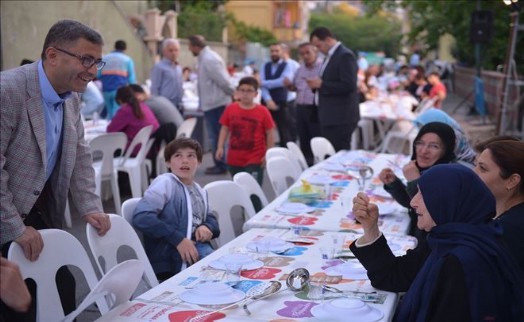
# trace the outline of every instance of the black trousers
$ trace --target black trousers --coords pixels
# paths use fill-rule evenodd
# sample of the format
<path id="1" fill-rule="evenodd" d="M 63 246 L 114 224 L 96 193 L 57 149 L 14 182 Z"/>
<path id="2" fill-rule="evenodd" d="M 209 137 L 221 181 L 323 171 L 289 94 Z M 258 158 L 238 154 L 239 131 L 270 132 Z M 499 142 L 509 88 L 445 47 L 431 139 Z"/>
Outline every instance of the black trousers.
<path id="1" fill-rule="evenodd" d="M 276 102 L 277 106 L 278 106 L 278 110 L 274 111 L 275 110 L 269 110 L 275 123 L 278 131 L 279 137 L 279 143 L 281 147 L 286 147 L 286 143 L 293 140 L 292 139 L 289 123 L 288 125 L 289 120 L 287 104 L 286 102 Z"/>
<path id="2" fill-rule="evenodd" d="M 317 108 L 313 105 L 305 105 L 297 104 L 296 109 L 297 131 L 301 150 L 304 155 L 309 166 L 313 165 L 314 159 L 312 151 L 310 142 L 313 137 L 321 136 L 320 127 L 318 120 L 318 116 L 313 115 L 317 113 Z"/>
<path id="3" fill-rule="evenodd" d="M 57 288 L 65 315 L 70 313 L 76 309 L 76 283 L 74 277 L 70 271 L 65 265 L 57 271 L 56 280 Z M 2 302 L 0 305 L 0 316 L 6 321 L 36 321 L 37 286 L 33 279 L 27 279 L 26 283 L 32 298 L 32 303 L 28 312 L 20 313 L 13 310 Z M 24 221 L 25 226 L 30 226 L 38 230 L 50 228 L 44 221 L 42 218 L 44 215 L 35 205 Z M 2 246 L 2 256 L 7 258 L 8 250 L 12 242 L 8 242 Z M 60 248 L 52 251 L 61 252 Z"/>
<path id="4" fill-rule="evenodd" d="M 351 136 L 356 127 L 357 127 L 358 122 L 353 125 L 341 125 L 325 126 L 321 126 L 321 135 L 330 141 L 333 146 L 337 152 L 341 150 L 350 150 L 351 144 Z"/>

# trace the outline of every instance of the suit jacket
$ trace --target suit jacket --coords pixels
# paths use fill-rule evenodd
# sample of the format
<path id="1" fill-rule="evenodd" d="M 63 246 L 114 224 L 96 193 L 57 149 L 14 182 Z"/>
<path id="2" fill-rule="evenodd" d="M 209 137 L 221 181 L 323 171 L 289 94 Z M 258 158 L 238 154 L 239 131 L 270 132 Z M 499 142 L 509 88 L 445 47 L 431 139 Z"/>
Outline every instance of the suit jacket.
<path id="1" fill-rule="evenodd" d="M 357 76 L 358 66 L 356 58 L 353 52 L 345 47 L 341 44 L 335 51 L 328 62 L 321 76 L 322 84 L 318 91 L 319 98 L 318 105 L 318 110 L 319 122 L 321 126 L 346 125 L 356 127 L 360 119 L 359 104 L 359 97 L 357 87 Z"/>
<path id="2" fill-rule="evenodd" d="M 1 228 L 0 243 L 2 244 L 15 239 L 23 233 L 24 227 L 23 218 L 29 213 L 42 191 L 46 182 L 45 174 L 47 162 L 45 121 L 42 105 L 42 99 L 36 62 L 35 63 L 0 73 L 1 104 L 0 133 Z M 44 201 L 47 212 L 45 222 L 52 227 L 61 228 L 68 192 L 75 207 L 81 215 L 103 212 L 100 199 L 95 193 L 94 171 L 91 165 L 92 159 L 89 146 L 84 139 L 84 130 L 80 115 L 80 100 L 78 94 L 74 93 L 71 97 L 65 100 L 63 107 L 64 109 L 61 153 L 58 158 L 55 169 L 49 179 L 50 190 Z"/>

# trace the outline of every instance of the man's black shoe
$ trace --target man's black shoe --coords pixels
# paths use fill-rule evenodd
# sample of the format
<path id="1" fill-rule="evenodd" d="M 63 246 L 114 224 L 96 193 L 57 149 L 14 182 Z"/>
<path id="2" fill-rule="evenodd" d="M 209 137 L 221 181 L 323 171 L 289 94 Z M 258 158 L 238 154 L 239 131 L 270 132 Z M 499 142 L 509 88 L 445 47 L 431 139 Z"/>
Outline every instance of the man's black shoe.
<path id="1" fill-rule="evenodd" d="M 226 169 L 222 169 L 218 167 L 214 166 L 216 167 L 212 167 L 206 168 L 205 173 L 205 174 L 210 175 L 217 175 L 226 174 L 227 172 L 227 170 Z"/>

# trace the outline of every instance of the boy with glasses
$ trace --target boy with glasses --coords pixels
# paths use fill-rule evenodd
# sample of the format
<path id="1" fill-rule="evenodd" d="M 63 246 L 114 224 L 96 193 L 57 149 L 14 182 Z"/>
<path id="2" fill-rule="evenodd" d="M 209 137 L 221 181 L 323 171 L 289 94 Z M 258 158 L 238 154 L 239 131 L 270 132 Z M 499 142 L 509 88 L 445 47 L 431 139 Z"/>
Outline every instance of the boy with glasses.
<path id="1" fill-rule="evenodd" d="M 274 137 L 273 130 L 275 126 L 271 115 L 267 109 L 263 106 L 254 102 L 258 89 L 258 83 L 256 79 L 252 77 L 245 77 L 240 80 L 237 92 L 238 101 L 231 104 L 226 108 L 220 120 L 221 128 L 218 141 L 217 151 L 215 157 L 220 160 L 224 154 L 224 145 L 229 135 L 229 142 L 226 160 L 228 169 L 232 176 L 239 172 L 247 172 L 253 175 L 260 185 L 262 185 L 263 177 L 263 167 L 265 163 L 265 156 L 266 150 L 274 146 Z"/>

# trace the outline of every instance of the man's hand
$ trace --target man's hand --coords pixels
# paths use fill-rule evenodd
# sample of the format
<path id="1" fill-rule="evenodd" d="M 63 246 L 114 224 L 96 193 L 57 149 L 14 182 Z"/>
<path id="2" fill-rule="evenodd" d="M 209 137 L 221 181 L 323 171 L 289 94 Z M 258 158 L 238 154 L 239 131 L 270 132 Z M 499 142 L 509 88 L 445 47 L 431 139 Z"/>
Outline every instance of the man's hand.
<path id="1" fill-rule="evenodd" d="M 388 168 L 385 168 L 380 172 L 379 177 L 380 181 L 384 184 L 390 184 L 395 181 L 396 177 L 392 169 Z"/>
<path id="2" fill-rule="evenodd" d="M 0 299 L 9 307 L 18 312 L 26 312 L 29 308 L 31 301 L 31 296 L 23 279 L 17 264 L 2 257 L 0 257 Z"/>
<path id="3" fill-rule="evenodd" d="M 90 224 L 95 228 L 97 229 L 98 233 L 100 236 L 104 236 L 111 227 L 111 223 L 108 215 L 104 213 L 97 213 L 93 214 L 85 215 L 83 218 L 86 222 Z"/>
<path id="4" fill-rule="evenodd" d="M 190 239 L 184 238 L 176 247 L 184 262 L 189 264 L 190 265 L 194 263 L 199 260 L 199 255 L 197 250 L 194 244 Z"/>
<path id="5" fill-rule="evenodd" d="M 208 242 L 212 239 L 213 235 L 213 234 L 210 229 L 206 226 L 204 225 L 200 225 L 195 231 L 195 237 L 197 242 Z"/>
<path id="6" fill-rule="evenodd" d="M 39 231 L 27 225 L 26 228 L 21 236 L 20 236 L 13 241 L 17 242 L 22 247 L 25 256 L 28 260 L 32 261 L 36 261 L 41 253 L 44 246 L 43 240 Z"/>
<path id="7" fill-rule="evenodd" d="M 273 100 L 270 100 L 266 102 L 266 104 L 267 108 L 274 111 L 278 110 L 278 107 Z"/>
<path id="8" fill-rule="evenodd" d="M 419 178 L 421 175 L 416 164 L 416 161 L 413 160 L 411 161 L 403 167 L 403 172 L 405 177 L 408 181 L 412 181 Z"/>
<path id="9" fill-rule="evenodd" d="M 361 237 L 361 242 L 366 243 L 375 240 L 380 234 L 378 227 L 378 221 L 379 213 L 378 208 L 376 204 L 370 203 L 369 197 L 365 193 L 359 192 L 353 199 L 353 206 L 352 211 L 355 217 L 361 224 L 364 231 L 364 236 Z"/>
<path id="10" fill-rule="evenodd" d="M 322 80 L 318 77 L 313 77 L 315 78 L 306 78 L 306 82 L 308 86 L 312 89 L 318 89 L 320 88 L 322 84 Z"/>

